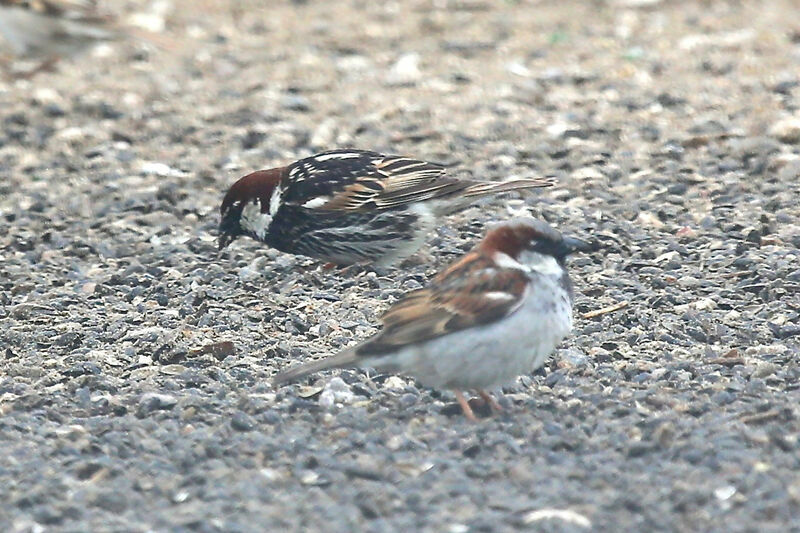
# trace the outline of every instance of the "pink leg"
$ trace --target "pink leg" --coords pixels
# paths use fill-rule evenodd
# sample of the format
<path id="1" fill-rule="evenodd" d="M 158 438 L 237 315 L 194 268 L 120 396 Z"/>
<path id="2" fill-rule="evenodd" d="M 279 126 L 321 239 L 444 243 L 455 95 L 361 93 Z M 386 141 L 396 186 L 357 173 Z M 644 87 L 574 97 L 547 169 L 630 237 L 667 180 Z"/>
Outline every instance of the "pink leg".
<path id="1" fill-rule="evenodd" d="M 480 396 L 490 407 L 494 412 L 502 412 L 503 410 L 502 406 L 498 403 L 496 399 L 489 394 L 483 390 L 477 390 Z"/>
<path id="2" fill-rule="evenodd" d="M 465 417 L 469 420 L 473 422 L 477 422 L 478 420 L 471 408 L 467 400 L 460 391 L 454 390 L 454 394 L 464 413 Z"/>

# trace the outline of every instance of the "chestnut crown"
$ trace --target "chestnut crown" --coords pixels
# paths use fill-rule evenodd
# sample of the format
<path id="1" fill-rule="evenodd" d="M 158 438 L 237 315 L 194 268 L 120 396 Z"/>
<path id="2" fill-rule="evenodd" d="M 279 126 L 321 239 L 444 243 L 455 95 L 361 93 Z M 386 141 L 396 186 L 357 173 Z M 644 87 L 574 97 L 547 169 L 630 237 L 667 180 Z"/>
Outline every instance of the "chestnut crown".
<path id="1" fill-rule="evenodd" d="M 516 218 L 495 227 L 489 231 L 480 245 L 481 249 L 492 252 L 497 251 L 504 253 L 515 259 L 519 258 L 524 251 L 530 251 L 553 257 L 560 262 L 564 261 L 567 256 L 578 251 L 588 251 L 593 247 L 590 243 L 574 237 L 564 236 L 557 230 L 545 222 L 531 218 Z"/>
<path id="2" fill-rule="evenodd" d="M 273 169 L 257 171 L 240 178 L 228 190 L 220 206 L 219 243 L 219 250 L 223 249 L 239 236 L 248 233 L 246 229 L 242 227 L 242 214 L 244 207 L 250 203 L 259 203 L 262 214 L 268 211 L 270 198 L 275 188 L 280 181 L 283 175 L 284 168 L 275 168 Z"/>

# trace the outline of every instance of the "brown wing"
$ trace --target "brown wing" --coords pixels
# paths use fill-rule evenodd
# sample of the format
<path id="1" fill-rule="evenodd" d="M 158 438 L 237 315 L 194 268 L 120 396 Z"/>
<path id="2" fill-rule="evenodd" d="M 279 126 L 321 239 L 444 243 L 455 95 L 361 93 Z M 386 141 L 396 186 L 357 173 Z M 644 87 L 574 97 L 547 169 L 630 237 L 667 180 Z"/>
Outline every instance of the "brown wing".
<path id="1" fill-rule="evenodd" d="M 445 177 L 445 168 L 439 165 L 400 156 L 385 156 L 379 155 L 363 168 L 364 172 L 338 191 L 318 209 L 335 210 L 387 209 L 411 203 L 425 200 L 444 193 L 447 188 L 464 187 L 458 180 Z"/>
<path id="2" fill-rule="evenodd" d="M 28 3 L 34 9 L 51 15 L 60 16 L 68 16 L 71 18 L 77 18 L 94 17 L 98 15 L 97 8 L 97 2 L 94 0 L 37 0 Z"/>
<path id="3" fill-rule="evenodd" d="M 369 355 L 383 352 L 405 345 L 427 340 L 475 326 L 492 322 L 512 313 L 521 305 L 529 281 L 524 272 L 514 269 L 500 268 L 487 256 L 478 252 L 472 252 L 435 278 L 429 287 L 410 293 L 393 305 L 381 318 L 385 328 L 378 334 L 358 347 L 357 354 Z"/>

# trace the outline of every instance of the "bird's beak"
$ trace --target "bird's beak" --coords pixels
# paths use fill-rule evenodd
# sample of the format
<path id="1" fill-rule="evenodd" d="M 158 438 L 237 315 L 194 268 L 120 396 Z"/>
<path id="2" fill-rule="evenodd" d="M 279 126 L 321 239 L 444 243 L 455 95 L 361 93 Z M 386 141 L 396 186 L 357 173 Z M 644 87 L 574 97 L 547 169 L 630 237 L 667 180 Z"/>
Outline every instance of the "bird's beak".
<path id="1" fill-rule="evenodd" d="M 573 237 L 563 237 L 562 245 L 567 255 L 577 252 L 588 252 L 597 249 L 597 244 Z"/>
<path id="2" fill-rule="evenodd" d="M 218 250 L 221 251 L 225 248 L 238 237 L 240 233 L 238 220 L 238 216 L 234 211 L 229 210 L 222 214 L 221 220 L 218 227 L 219 238 L 218 239 Z"/>

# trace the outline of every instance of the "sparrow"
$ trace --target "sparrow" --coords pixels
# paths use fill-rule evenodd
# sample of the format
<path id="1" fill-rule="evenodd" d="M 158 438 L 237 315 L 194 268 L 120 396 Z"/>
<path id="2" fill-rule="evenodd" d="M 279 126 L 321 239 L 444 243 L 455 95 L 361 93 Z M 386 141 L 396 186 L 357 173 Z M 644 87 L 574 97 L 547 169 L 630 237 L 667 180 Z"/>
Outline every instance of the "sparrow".
<path id="1" fill-rule="evenodd" d="M 406 258 L 418 250 L 440 217 L 466 207 L 479 197 L 510 191 L 553 186 L 555 180 L 535 178 L 496 182 L 457 179 L 447 176 L 444 166 L 407 157 L 353 149 L 339 149 L 316 154 L 283 167 L 257 171 L 241 178 L 230 187 L 220 207 L 219 250 L 223 249 L 239 236 L 246 235 L 282 252 L 322 259 L 332 265 L 351 265 L 357 263 L 372 263 L 378 266 L 387 266 Z"/>
<path id="2" fill-rule="evenodd" d="M 53 56 L 72 55 L 101 40 L 113 39 L 117 34 L 110 17 L 100 14 L 97 10 L 96 1 L 89 0 L 0 0 L 0 32 L 18 55 L 48 58 Z"/>
<path id="3" fill-rule="evenodd" d="M 134 36 L 160 46 L 168 41 L 150 33 L 133 28 L 121 28 L 113 17 L 100 11 L 95 0 L 0 0 L 0 32 L 17 56 L 40 60 L 41 64 L 24 75 L 28 77 L 36 73 L 50 68 L 61 58 L 75 56 L 101 41 L 114 40 L 124 36 Z"/>
<path id="4" fill-rule="evenodd" d="M 544 222 L 528 218 L 518 218 L 502 224 L 491 230 L 475 248 L 435 277 L 427 287 L 408 293 L 389 308 L 381 317 L 382 329 L 376 335 L 331 357 L 301 365 L 275 375 L 271 383 L 276 386 L 321 370 L 346 367 L 369 368 L 411 376 L 427 387 L 452 389 L 467 419 L 477 420 L 462 391 L 473 388 L 495 411 L 501 408 L 486 391 L 540 367 L 572 328 L 573 287 L 564 261 L 572 252 L 589 250 L 590 244 L 577 238 L 566 237 Z"/>

